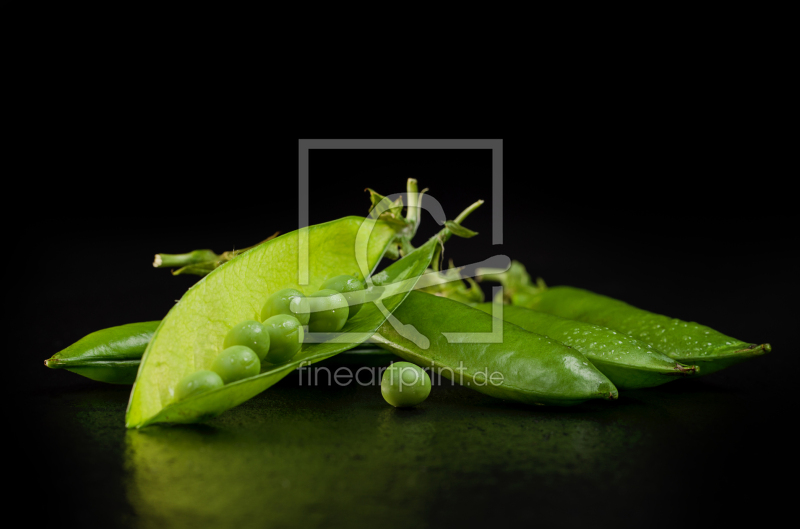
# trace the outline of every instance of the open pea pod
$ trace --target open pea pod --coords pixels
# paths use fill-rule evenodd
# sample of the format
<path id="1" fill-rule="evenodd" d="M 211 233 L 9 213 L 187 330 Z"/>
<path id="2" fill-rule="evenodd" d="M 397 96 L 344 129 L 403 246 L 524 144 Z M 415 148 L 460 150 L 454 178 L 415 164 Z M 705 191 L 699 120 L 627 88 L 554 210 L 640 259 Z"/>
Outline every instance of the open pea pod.
<path id="1" fill-rule="evenodd" d="M 342 330 L 317 343 L 306 342 L 298 354 L 283 365 L 263 365 L 261 374 L 176 402 L 173 394 L 177 382 L 193 372 L 208 368 L 222 349 L 225 335 L 235 324 L 248 319 L 258 319 L 261 307 L 271 293 L 290 286 L 309 294 L 315 292 L 326 278 L 339 274 L 351 274 L 362 278 L 373 270 L 397 232 L 391 223 L 356 217 L 347 217 L 339 220 L 317 225 L 267 241 L 240 255 L 211 272 L 191 288 L 162 321 L 145 351 L 131 395 L 126 415 L 126 425 L 131 429 L 162 422 L 189 423 L 215 416 L 249 399 L 273 385 L 297 367 L 319 361 L 351 348 L 368 339 L 402 301 L 429 264 L 443 237 L 434 238 L 393 264 L 369 281 L 371 291 L 383 290 L 379 300 L 366 305 Z M 302 272 L 308 275 L 301 286 L 298 275 Z"/>

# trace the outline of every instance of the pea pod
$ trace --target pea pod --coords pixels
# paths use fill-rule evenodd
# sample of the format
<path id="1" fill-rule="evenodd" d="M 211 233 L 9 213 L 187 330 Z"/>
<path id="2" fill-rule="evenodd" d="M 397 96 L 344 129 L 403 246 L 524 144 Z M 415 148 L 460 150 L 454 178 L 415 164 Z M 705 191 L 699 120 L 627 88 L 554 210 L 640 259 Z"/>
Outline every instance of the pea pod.
<path id="1" fill-rule="evenodd" d="M 618 393 L 612 382 L 578 352 L 554 340 L 528 331 L 509 322 L 499 322 L 502 332 L 502 341 L 495 343 L 478 333 L 486 333 L 492 330 L 494 318 L 483 312 L 453 300 L 421 292 L 411 292 L 393 316 L 405 325 L 400 331 L 388 322 L 384 323 L 371 340 L 406 360 L 481 392 L 497 397 L 532 404 L 570 405 L 597 398 L 616 399 Z"/>
<path id="2" fill-rule="evenodd" d="M 232 327 L 245 320 L 260 318 L 259 311 L 270 294 L 286 287 L 312 290 L 334 270 L 361 275 L 358 259 L 365 259 L 370 270 L 375 266 L 394 237 L 396 231 L 385 222 L 355 217 L 349 217 L 307 228 L 301 243 L 299 231 L 266 241 L 216 268 L 188 290 L 159 325 L 145 351 L 131 395 L 126 415 L 127 427 L 138 427 L 157 422 L 193 422 L 209 416 L 214 416 L 250 398 L 276 382 L 295 367 L 292 363 L 277 367 L 268 365 L 265 373 L 175 403 L 174 389 L 178 381 L 196 371 L 209 368 L 222 349 L 225 335 Z M 305 344 L 301 357 L 326 357 L 348 348 L 348 344 L 323 344 Z M 304 244 L 308 257 L 307 266 L 308 278 L 307 285 L 299 285 L 300 244 Z M 359 236 L 362 225 L 366 225 L 367 237 Z M 364 322 L 367 331 L 375 321 Z"/>
<path id="3" fill-rule="evenodd" d="M 529 331 L 544 335 L 572 347 L 586 356 L 592 364 L 611 380 L 618 389 L 631 389 L 653 387 L 674 380 L 679 376 L 694 374 L 697 370 L 697 366 L 685 366 L 668 357 L 649 345 L 607 328 L 579 321 L 568 319 L 518 306 L 504 305 L 502 309 L 502 318 Z M 474 307 L 491 314 L 493 307 L 493 303 L 482 303 Z"/>
<path id="4" fill-rule="evenodd" d="M 347 218 L 309 227 L 302 234 L 308 257 L 306 262 L 307 280 L 302 286 L 298 280 L 298 264 L 301 260 L 301 232 L 293 232 L 263 243 L 216 268 L 191 288 L 162 321 L 145 351 L 126 414 L 126 427 L 139 427 L 162 422 L 188 423 L 215 416 L 245 401 L 268 388 L 299 366 L 314 363 L 346 350 L 369 338 L 401 302 L 430 263 L 434 253 L 451 232 L 445 230 L 374 277 L 372 282 L 383 290 L 381 301 L 363 309 L 341 329 L 341 335 L 332 334 L 324 341 L 304 343 L 300 352 L 284 364 L 263 366 L 261 374 L 175 402 L 174 389 L 177 383 L 192 372 L 208 368 L 219 353 L 226 333 L 235 325 L 247 319 L 257 319 L 260 309 L 270 294 L 284 288 L 295 288 L 307 295 L 317 290 L 324 280 L 335 273 L 351 274 L 363 279 L 362 269 L 373 270 L 396 234 L 394 224 L 356 217 Z"/>
<path id="5" fill-rule="evenodd" d="M 84 337 L 45 361 L 45 366 L 56 369 L 62 368 L 98 381 L 119 384 L 132 384 L 136 377 L 141 357 L 160 321 L 151 321 L 118 326 L 96 331 Z"/>
<path id="6" fill-rule="evenodd" d="M 650 345 L 679 362 L 699 366 L 701 374 L 709 374 L 752 357 L 761 355 L 771 351 L 770 343 L 760 344 L 747 343 L 725 335 L 709 327 L 654 313 L 634 307 L 622 301 L 574 287 L 561 286 L 543 289 L 528 299 L 527 306 L 533 309 L 610 328 Z"/>
<path id="7" fill-rule="evenodd" d="M 79 340 L 44 362 L 46 366 L 52 369 L 64 369 L 97 381 L 118 384 L 132 385 L 136 378 L 141 359 L 155 330 L 161 322 L 160 321 L 133 323 L 96 331 Z M 352 349 L 341 353 L 333 361 L 350 365 L 386 365 L 394 357 L 388 351 L 369 344 L 360 344 Z"/>

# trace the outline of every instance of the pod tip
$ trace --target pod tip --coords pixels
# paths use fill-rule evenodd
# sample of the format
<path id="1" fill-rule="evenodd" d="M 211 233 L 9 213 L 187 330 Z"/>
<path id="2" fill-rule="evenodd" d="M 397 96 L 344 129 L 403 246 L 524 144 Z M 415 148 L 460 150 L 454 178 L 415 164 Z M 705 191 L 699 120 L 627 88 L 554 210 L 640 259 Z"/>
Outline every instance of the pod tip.
<path id="1" fill-rule="evenodd" d="M 699 366 L 695 365 L 684 365 L 677 362 L 674 369 L 680 373 L 686 375 L 692 375 L 697 374 L 701 371 Z"/>
<path id="2" fill-rule="evenodd" d="M 742 353 L 754 355 L 759 355 L 769 353 L 772 349 L 771 344 L 767 343 L 762 344 L 752 344 L 745 348 L 735 351 L 734 354 L 740 354 Z"/>
<path id="3" fill-rule="evenodd" d="M 613 385 L 610 389 L 607 385 L 605 388 L 601 388 L 600 397 L 606 400 L 618 400 L 618 391 Z"/>

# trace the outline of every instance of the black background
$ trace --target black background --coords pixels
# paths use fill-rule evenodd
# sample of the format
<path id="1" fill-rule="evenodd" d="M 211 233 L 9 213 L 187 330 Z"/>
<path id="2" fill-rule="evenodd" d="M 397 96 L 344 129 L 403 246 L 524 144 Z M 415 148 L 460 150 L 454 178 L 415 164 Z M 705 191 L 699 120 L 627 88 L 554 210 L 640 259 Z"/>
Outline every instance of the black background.
<path id="1" fill-rule="evenodd" d="M 313 151 L 310 159 L 311 223 L 368 212 L 367 186 L 385 194 L 405 191 L 405 179 L 415 177 L 443 206 L 450 219 L 478 198 L 487 202 L 464 223 L 481 235 L 471 240 L 451 239 L 444 255 L 460 265 L 501 253 L 523 262 L 534 277 L 541 276 L 551 285 L 570 284 L 616 297 L 646 309 L 705 324 L 746 341 L 773 344 L 771 354 L 690 383 L 739 394 L 745 406 L 702 431 L 675 437 L 680 443 L 664 447 L 664 457 L 676 459 L 675 473 L 657 477 L 677 507 L 674 513 L 636 513 L 658 523 L 723 522 L 744 515 L 775 512 L 785 507 L 778 483 L 796 459 L 792 441 L 796 368 L 796 216 L 781 185 L 780 145 L 765 142 L 747 124 L 709 119 L 651 115 L 598 126 L 596 120 L 576 118 L 567 126 L 547 127 L 528 137 L 500 131 L 434 136 L 419 132 L 401 137 L 500 138 L 504 140 L 504 245 L 492 246 L 491 157 L 487 151 Z M 63 436 L 66 425 L 45 412 L 52 400 L 85 387 L 76 375 L 44 369 L 41 361 L 88 333 L 107 326 L 161 318 L 194 280 L 150 267 L 155 252 L 177 253 L 207 247 L 219 252 L 252 245 L 275 231 L 287 232 L 297 228 L 297 138 L 341 138 L 341 133 L 283 134 L 220 123 L 168 120 L 145 130 L 109 125 L 90 131 L 81 130 L 40 156 L 50 158 L 49 176 L 33 176 L 25 192 L 5 198 L 13 214 L 5 228 L 18 235 L 7 259 L 7 301 L 13 300 L 14 314 L 6 366 L 13 357 L 15 390 L 9 403 L 19 415 L 10 425 L 17 456 L 13 464 L 25 499 L 67 498 L 59 513 L 38 513 L 69 521 L 78 489 L 104 495 L 99 511 L 116 509 L 125 500 L 104 489 L 114 462 L 98 459 L 93 466 L 75 436 Z M 554 496 L 554 510 L 583 499 L 564 491 Z M 433 220 L 426 216 L 416 242 L 436 232 Z M 347 137 L 398 137 L 374 132 Z M 62 461 L 71 458 L 83 461 L 79 470 Z M 586 513 L 586 523 L 607 523 Z M 632 524 L 638 520 L 616 520 L 617 525 Z"/>

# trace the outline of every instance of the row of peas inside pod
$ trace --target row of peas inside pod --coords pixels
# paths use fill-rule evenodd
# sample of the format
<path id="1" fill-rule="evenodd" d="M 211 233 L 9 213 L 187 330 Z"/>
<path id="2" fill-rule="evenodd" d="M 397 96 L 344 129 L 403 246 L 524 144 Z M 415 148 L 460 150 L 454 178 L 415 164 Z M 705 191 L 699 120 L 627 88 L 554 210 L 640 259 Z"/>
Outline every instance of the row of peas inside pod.
<path id="1" fill-rule="evenodd" d="M 302 346 L 306 327 L 309 332 L 322 333 L 339 332 L 345 325 L 347 320 L 355 316 L 363 305 L 365 296 L 364 283 L 354 276 L 338 275 L 327 280 L 321 285 L 320 290 L 306 297 L 299 290 L 288 288 L 272 293 L 261 310 L 261 321 L 246 320 L 234 326 L 225 337 L 222 350 L 209 369 L 196 371 L 180 380 L 175 389 L 176 402 L 236 381 L 258 375 L 261 371 L 262 363 L 279 364 L 289 361 L 298 353 Z"/>

